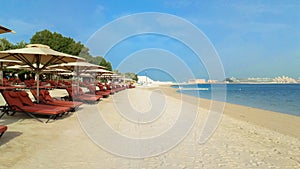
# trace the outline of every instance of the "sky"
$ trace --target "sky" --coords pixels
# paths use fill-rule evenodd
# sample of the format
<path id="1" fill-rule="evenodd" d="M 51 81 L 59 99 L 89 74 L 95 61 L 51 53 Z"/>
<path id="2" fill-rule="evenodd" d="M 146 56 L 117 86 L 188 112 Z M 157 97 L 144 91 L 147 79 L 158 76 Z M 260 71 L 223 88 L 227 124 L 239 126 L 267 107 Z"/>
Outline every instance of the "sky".
<path id="1" fill-rule="evenodd" d="M 256 1 L 258 0 L 241 1 L 220 0 L 212 1 L 190 0 L 131 0 L 125 1 L 117 0 L 113 1 L 97 0 L 82 1 L 76 0 L 69 1 L 53 0 L 30 0 L 24 1 L 16 0 L 1 1 L 0 20 L 0 25 L 13 29 L 17 34 L 1 34 L 0 38 L 5 38 L 14 43 L 22 41 L 29 42 L 32 35 L 36 32 L 47 29 L 53 32 L 57 32 L 81 42 L 87 46 L 93 56 L 103 56 L 112 63 L 113 68 L 125 72 L 131 71 L 143 75 L 151 76 L 155 80 L 186 81 L 191 78 L 220 79 L 224 77 L 237 77 L 241 78 L 254 77 L 275 77 L 284 75 L 298 79 L 300 75 L 300 1 L 294 0 L 281 1 L 273 0 Z"/>

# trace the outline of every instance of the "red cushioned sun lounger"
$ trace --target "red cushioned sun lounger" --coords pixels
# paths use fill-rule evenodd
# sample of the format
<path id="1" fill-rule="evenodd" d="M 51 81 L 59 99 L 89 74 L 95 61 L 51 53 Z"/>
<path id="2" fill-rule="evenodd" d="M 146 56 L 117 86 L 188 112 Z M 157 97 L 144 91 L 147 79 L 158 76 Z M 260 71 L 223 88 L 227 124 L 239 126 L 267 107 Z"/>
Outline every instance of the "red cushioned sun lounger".
<path id="1" fill-rule="evenodd" d="M 77 110 L 79 107 L 79 106 L 83 104 L 83 102 L 72 101 L 58 100 L 51 97 L 50 93 L 46 90 L 40 90 L 40 95 L 39 99 L 40 103 L 44 104 L 49 105 L 57 106 L 68 107 L 73 111 Z M 37 95 L 36 90 L 30 90 L 34 97 L 37 98 Z"/>
<path id="2" fill-rule="evenodd" d="M 101 95 L 85 94 L 83 92 L 81 88 L 80 87 L 78 88 L 74 87 L 76 88 L 68 88 L 66 89 L 72 101 L 76 100 L 81 101 L 87 103 L 97 103 L 102 97 Z"/>
<path id="3" fill-rule="evenodd" d="M 7 129 L 7 126 L 1 125 L 0 126 L 0 138 L 2 136 Z"/>
<path id="4" fill-rule="evenodd" d="M 33 106 L 43 109 L 52 109 L 56 110 L 61 113 L 64 113 L 70 111 L 70 108 L 69 107 L 55 106 L 47 105 L 43 104 L 39 104 L 33 103 L 28 94 L 26 91 L 19 91 L 15 92 L 18 93 L 22 103 L 24 104 L 22 105 Z"/>
<path id="5" fill-rule="evenodd" d="M 31 117 L 32 117 L 41 122 L 43 122 L 43 121 L 37 118 L 36 115 L 43 115 L 48 116 L 48 121 L 47 119 L 46 123 L 51 119 L 57 119 L 55 118 L 65 113 L 65 108 L 62 109 L 58 107 L 53 106 L 51 107 L 47 106 L 49 107 L 38 106 L 37 104 L 26 105 L 29 103 L 23 103 L 24 99 L 22 101 L 20 96 L 22 95 L 18 92 L 16 91 L 3 91 L 3 96 L 7 103 L 9 108 L 9 109 L 4 110 L 7 112 L 10 111 L 14 112 L 11 114 L 13 115 L 17 112 L 25 113 L 26 114 Z"/>
<path id="6" fill-rule="evenodd" d="M 87 85 L 87 89 L 88 88 L 90 93 L 93 94 L 100 95 L 104 97 L 105 98 L 109 97 L 110 93 L 110 91 L 106 91 L 96 90 L 96 86 L 92 85 Z"/>

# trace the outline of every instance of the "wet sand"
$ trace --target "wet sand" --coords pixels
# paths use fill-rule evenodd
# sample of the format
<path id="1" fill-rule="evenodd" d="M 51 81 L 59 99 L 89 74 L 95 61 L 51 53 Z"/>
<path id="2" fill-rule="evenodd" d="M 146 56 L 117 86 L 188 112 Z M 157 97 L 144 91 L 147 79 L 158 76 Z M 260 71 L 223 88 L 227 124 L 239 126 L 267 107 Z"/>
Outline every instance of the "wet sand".
<path id="1" fill-rule="evenodd" d="M 103 100 L 96 105 L 83 105 L 78 111 L 63 118 L 44 124 L 22 114 L 17 114 L 13 116 L 5 116 L 0 120 L 0 124 L 8 125 L 9 129 L 0 140 L 0 168 L 109 168 L 300 168 L 300 118 L 298 117 L 242 106 L 226 103 L 225 110 L 218 127 L 210 139 L 202 145 L 198 143 L 199 134 L 208 114 L 209 100 L 198 99 L 188 96 L 183 96 L 166 86 L 162 86 L 158 88 L 139 88 L 123 91 Z M 116 151 L 129 152 L 130 144 L 116 140 L 110 140 L 107 131 L 103 131 L 97 127 L 105 125 L 97 118 L 101 117 L 114 131 L 131 138 L 145 138 L 158 137 L 165 131 L 172 128 L 177 121 L 180 114 L 190 115 L 189 111 L 177 111 L 179 106 L 182 102 L 182 96 L 185 102 L 196 104 L 200 100 L 199 113 L 192 128 L 185 138 L 170 150 L 152 157 L 132 159 L 115 155 Z M 133 108 L 144 113 L 151 112 L 152 107 L 159 107 L 159 104 L 150 100 L 154 90 L 162 92 L 165 100 L 162 113 L 153 121 L 142 124 L 127 120 L 118 108 L 124 108 L 125 113 L 131 110 L 121 106 L 127 104 L 128 98 Z M 112 143 L 111 151 L 105 151 L 103 146 L 99 146 L 96 139 L 92 140 L 87 136 L 94 136 Z M 52 91 L 56 96 L 64 95 L 63 91 Z M 168 137 L 161 142 L 171 142 L 172 137 Z M 152 146 L 162 145 L 162 151 L 164 143 L 158 142 Z M 87 133 L 88 129 L 93 129 L 94 133 Z M 90 124 L 84 124 L 84 120 L 89 120 Z M 147 147 L 150 152 L 152 147 Z M 139 150 L 138 144 L 135 149 Z"/>

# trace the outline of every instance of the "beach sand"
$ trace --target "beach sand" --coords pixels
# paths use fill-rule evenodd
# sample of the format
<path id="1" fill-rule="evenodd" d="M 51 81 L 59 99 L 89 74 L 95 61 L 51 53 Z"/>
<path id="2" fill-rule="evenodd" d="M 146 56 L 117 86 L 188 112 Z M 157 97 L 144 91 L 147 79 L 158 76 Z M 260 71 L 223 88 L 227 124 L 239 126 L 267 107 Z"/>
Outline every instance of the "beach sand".
<path id="1" fill-rule="evenodd" d="M 162 86 L 155 88 L 139 88 L 123 91 L 103 100 L 97 105 L 89 105 L 85 104 L 76 112 L 66 117 L 44 124 L 22 114 L 17 114 L 13 116 L 5 116 L 0 120 L 0 124 L 8 125 L 9 129 L 0 140 L 0 168 L 73 168 L 190 168 L 300 168 L 300 117 L 287 115 L 248 107 L 226 103 L 224 113 L 218 127 L 210 139 L 203 144 L 198 144 L 199 134 L 207 116 L 210 101 L 189 96 L 183 96 L 168 86 Z M 193 127 L 183 140 L 177 144 L 170 150 L 152 157 L 137 159 L 122 157 L 115 155 L 116 151 L 131 152 L 131 145 L 121 140 L 110 140 L 111 135 L 102 130 L 107 123 L 112 130 L 132 138 L 148 138 L 161 136 L 177 122 L 181 113 L 187 117 L 193 115 L 188 111 L 179 111 L 182 100 L 193 106 L 200 101 L 201 106 Z M 128 99 L 134 109 L 147 114 L 154 107 L 163 108 L 157 110 L 164 112 L 153 119 L 149 118 L 144 124 L 135 123 L 126 119 L 126 110 L 121 110 Z M 111 143 L 111 151 L 105 151 L 105 146 L 100 147 L 97 141 L 88 138 L 94 136 Z M 163 92 L 164 106 L 160 107 L 155 100 L 151 103 L 149 99 L 157 93 Z M 154 143 L 153 148 L 172 141 L 173 137 L 163 138 L 163 142 Z M 143 154 L 146 149 L 151 155 L 152 147 L 144 148 L 137 144 L 136 149 L 141 148 L 139 153 Z M 65 95 L 64 91 L 56 91 L 52 92 L 58 97 Z M 99 117 L 103 118 L 106 123 L 100 123 Z M 182 134 L 179 129 L 177 134 Z M 91 120 L 87 124 L 85 120 Z M 85 131 L 96 131 L 91 133 Z"/>

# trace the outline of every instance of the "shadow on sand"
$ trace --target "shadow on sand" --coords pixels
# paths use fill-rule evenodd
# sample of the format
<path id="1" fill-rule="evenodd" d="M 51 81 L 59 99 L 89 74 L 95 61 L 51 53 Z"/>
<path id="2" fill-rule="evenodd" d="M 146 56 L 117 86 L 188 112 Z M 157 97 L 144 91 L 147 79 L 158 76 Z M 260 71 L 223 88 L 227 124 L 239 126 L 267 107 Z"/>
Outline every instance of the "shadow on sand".
<path id="1" fill-rule="evenodd" d="M 23 132 L 11 131 L 6 131 L 2 136 L 0 139 L 0 147 L 8 142 L 13 139 L 21 135 L 22 133 Z"/>

